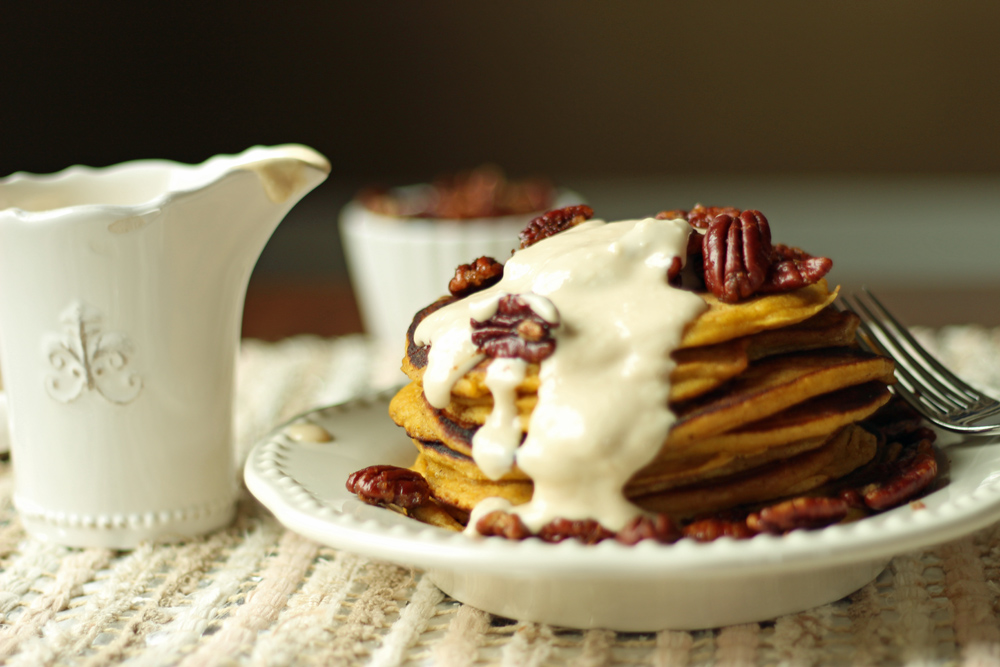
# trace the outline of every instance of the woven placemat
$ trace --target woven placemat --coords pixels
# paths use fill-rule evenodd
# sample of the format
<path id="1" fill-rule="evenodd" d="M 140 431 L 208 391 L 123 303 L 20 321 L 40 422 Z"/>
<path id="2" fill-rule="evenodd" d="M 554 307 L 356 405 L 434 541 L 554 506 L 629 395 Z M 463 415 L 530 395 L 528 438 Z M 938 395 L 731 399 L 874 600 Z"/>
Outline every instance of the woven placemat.
<path id="1" fill-rule="evenodd" d="M 876 580 L 842 601 L 764 623 L 695 632 L 621 633 L 599 630 L 581 632 L 499 618 L 451 600 L 415 571 L 324 547 L 284 529 L 249 494 L 244 497 L 234 526 L 201 539 L 174 545 L 146 545 L 131 552 L 67 548 L 44 544 L 25 536 L 12 507 L 10 463 L 0 461 L 0 660 L 12 665 L 107 664 L 151 665 L 286 664 L 384 665 L 675 665 L 1000 664 L 1000 614 L 997 609 L 1000 575 L 1000 528 L 995 526 L 958 541 L 897 557 Z M 238 406 L 239 443 L 243 453 L 275 424 L 316 405 L 342 401 L 370 389 L 377 366 L 364 339 L 351 337 L 339 339 L 297 338 L 274 344 L 246 341 L 241 355 Z M 991 390 L 1000 387 L 1000 331 L 958 327 L 917 334 L 969 380 Z"/>

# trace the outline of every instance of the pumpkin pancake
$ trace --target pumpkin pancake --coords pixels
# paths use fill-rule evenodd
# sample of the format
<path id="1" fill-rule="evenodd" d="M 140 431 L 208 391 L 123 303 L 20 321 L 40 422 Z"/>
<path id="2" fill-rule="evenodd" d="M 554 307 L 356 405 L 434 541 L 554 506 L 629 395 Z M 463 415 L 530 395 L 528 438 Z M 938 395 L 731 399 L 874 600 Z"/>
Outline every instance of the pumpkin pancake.
<path id="1" fill-rule="evenodd" d="M 858 317 L 833 306 L 837 293 L 822 278 L 831 262 L 782 246 L 771 246 L 767 222 L 757 211 L 748 216 L 737 219 L 717 212 L 700 242 L 681 229 L 680 245 L 660 245 L 682 219 L 625 221 L 620 224 L 576 220 L 554 240 L 531 240 L 506 263 L 502 276 L 475 292 L 442 298 L 415 314 L 407 334 L 403 370 L 411 381 L 390 401 L 390 417 L 409 434 L 418 452 L 412 469 L 426 480 L 436 508 L 427 520 L 438 525 L 468 521 L 468 513 L 482 501 L 495 496 L 526 507 L 514 512 L 540 537 L 544 521 L 590 519 L 617 531 L 638 510 L 667 514 L 682 525 L 694 518 L 744 515 L 768 503 L 823 491 L 842 503 L 871 480 L 884 480 L 891 468 L 883 464 L 924 437 L 918 427 L 889 408 L 894 366 L 890 359 L 860 350 L 856 343 Z M 420 331 L 435 346 L 427 388 L 437 408 L 430 406 L 423 388 L 431 346 L 414 343 L 417 327 L 439 309 L 454 305 Z M 456 271 L 458 284 L 475 279 L 479 260 Z M 687 238 L 687 264 L 680 279 L 674 271 Z M 631 450 L 636 432 L 643 434 L 638 456 Z M 664 295 L 665 281 L 687 292 Z M 478 459 L 494 480 L 473 460 L 473 437 Z"/>
<path id="2" fill-rule="evenodd" d="M 447 461 L 427 456 L 421 453 L 411 469 L 422 474 L 427 481 L 436 500 L 462 512 L 470 512 L 478 502 L 489 497 L 505 498 L 515 504 L 522 504 L 530 500 L 532 493 L 532 483 L 528 480 L 495 481 L 487 479 L 471 478 L 464 474 L 464 469 L 447 466 Z"/>
<path id="3" fill-rule="evenodd" d="M 783 329 L 763 332 L 713 345 L 680 349 L 672 353 L 677 365 L 671 374 L 670 402 L 675 403 L 693 399 L 714 389 L 743 372 L 751 361 L 778 354 L 853 344 L 858 318 L 854 315 L 828 307 L 804 321 Z M 453 404 L 445 409 L 452 420 L 482 424 L 493 408 L 493 400 L 485 381 L 486 370 L 491 360 L 485 359 L 459 379 L 452 388 Z M 517 388 L 518 409 L 524 420 L 523 427 L 527 429 L 526 420 L 535 404 L 539 380 L 537 364 L 530 364 L 523 380 Z M 408 364 L 411 379 L 418 380 L 422 378 L 423 369 Z"/>
<path id="4" fill-rule="evenodd" d="M 731 479 L 716 480 L 631 498 L 637 505 L 649 511 L 667 513 L 678 518 L 714 512 L 737 506 L 764 502 L 784 497 L 804 494 L 826 483 L 844 476 L 865 464 L 875 456 L 878 446 L 877 436 L 856 425 L 850 425 L 840 431 L 821 447 L 787 459 L 773 462 L 764 469 L 755 469 Z"/>
<path id="5" fill-rule="evenodd" d="M 822 311 L 836 300 L 839 288 L 830 291 L 825 280 L 821 280 L 814 284 L 786 292 L 758 296 L 735 303 L 725 303 L 710 293 L 699 294 L 709 308 L 686 327 L 679 349 L 711 345 L 762 332 L 793 326 L 808 319 Z M 414 343 L 414 333 L 421 322 L 434 312 L 458 300 L 452 296 L 444 296 L 416 313 L 407 332 L 403 371 L 409 376 L 417 370 L 425 368 L 427 361 L 427 348 Z"/>
<path id="6" fill-rule="evenodd" d="M 719 436 L 701 441 L 681 452 L 666 446 L 657 458 L 637 473 L 625 489 L 629 495 L 644 495 L 705 480 L 735 474 L 821 446 L 829 439 L 831 433 L 839 432 L 843 426 L 860 420 L 875 412 L 889 397 L 888 390 L 878 382 L 870 382 L 816 398 L 746 427 L 741 432 Z M 422 458 L 457 474 L 469 483 L 492 483 L 471 458 L 471 451 L 458 451 L 437 440 L 414 440 Z M 502 483 L 530 481 L 516 466 L 498 481 Z M 449 502 L 456 503 L 455 492 L 450 492 Z"/>
<path id="7" fill-rule="evenodd" d="M 722 302 L 711 293 L 701 294 L 709 308 L 687 326 L 681 342 L 680 349 L 714 344 L 768 330 L 778 329 L 800 323 L 818 313 L 835 301 L 838 290 L 830 291 L 825 280 L 821 280 L 815 284 L 788 292 L 758 296 L 735 303 Z"/>
<path id="8" fill-rule="evenodd" d="M 727 432 L 777 413 L 802 401 L 842 388 L 876 380 L 886 383 L 893 382 L 893 362 L 887 358 L 850 348 L 829 348 L 820 350 L 770 357 L 752 364 L 747 371 L 717 391 L 688 403 L 673 408 L 679 419 L 670 432 L 666 446 L 683 447 L 706 437 Z"/>
<path id="9" fill-rule="evenodd" d="M 715 461 L 681 463 L 669 474 L 660 470 L 656 484 L 650 484 L 645 468 L 625 488 L 626 495 L 644 509 L 667 512 L 675 516 L 686 516 L 701 512 L 710 512 L 738 505 L 763 502 L 784 496 L 804 493 L 847 474 L 869 462 L 875 456 L 877 440 L 873 434 L 855 425 L 849 425 L 831 435 L 790 444 L 777 451 L 746 457 L 734 457 L 723 463 Z M 527 502 L 532 498 L 531 480 L 506 477 L 496 481 L 486 478 L 469 458 L 451 451 L 439 443 L 419 442 L 420 453 L 412 469 L 424 475 L 437 500 L 463 511 L 470 511 L 479 502 L 488 497 L 501 497 L 516 505 Z"/>
<path id="10" fill-rule="evenodd" d="M 892 394 L 884 384 L 878 381 L 873 381 L 824 394 L 795 405 L 776 414 L 728 432 L 700 439 L 676 453 L 668 446 L 661 451 L 661 455 L 668 457 L 672 454 L 685 456 L 721 451 L 737 453 L 757 451 L 782 443 L 829 433 L 847 424 L 860 421 L 871 415 L 890 400 Z"/>
<path id="11" fill-rule="evenodd" d="M 729 452 L 717 452 L 676 459 L 655 460 L 639 471 L 626 485 L 626 493 L 630 496 L 646 495 L 678 487 L 699 483 L 704 481 L 733 475 L 822 446 L 829 439 L 830 433 L 821 436 L 796 441 L 745 454 L 736 454 Z"/>
<path id="12" fill-rule="evenodd" d="M 697 442 L 745 427 L 815 397 L 849 387 L 877 380 L 883 383 L 892 379 L 892 361 L 853 348 L 829 348 L 821 350 L 770 357 L 752 364 L 748 370 L 715 392 L 674 408 L 678 418 L 664 446 L 684 453 Z M 403 388 L 390 404 L 390 416 L 415 439 L 441 441 L 454 450 L 468 456 L 472 454 L 472 437 L 480 424 L 463 417 L 476 415 L 475 411 L 463 412 L 457 420 L 452 413 L 462 406 L 454 401 L 447 411 L 437 410 L 427 404 L 420 383 L 414 382 Z M 798 411 L 796 419 L 802 420 L 813 410 L 823 408 L 814 406 Z M 526 420 L 522 418 L 522 431 L 527 427 Z"/>
<path id="13" fill-rule="evenodd" d="M 842 311 L 833 306 L 828 306 L 813 316 L 794 325 L 760 332 L 748 338 L 747 356 L 752 361 L 777 354 L 821 348 L 853 346 L 860 318 L 852 312 Z"/>

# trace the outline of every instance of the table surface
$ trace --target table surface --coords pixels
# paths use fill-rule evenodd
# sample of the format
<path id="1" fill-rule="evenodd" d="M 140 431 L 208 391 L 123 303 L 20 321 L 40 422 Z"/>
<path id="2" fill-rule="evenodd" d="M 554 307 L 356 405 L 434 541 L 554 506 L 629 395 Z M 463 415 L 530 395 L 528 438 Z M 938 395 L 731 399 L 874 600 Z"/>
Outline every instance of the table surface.
<path id="1" fill-rule="evenodd" d="M 896 557 L 878 579 L 839 602 L 767 622 L 701 631 L 630 634 L 596 630 L 580 632 L 495 617 L 451 600 L 415 571 L 318 545 L 285 529 L 246 492 L 232 527 L 183 544 L 145 545 L 130 552 L 63 548 L 26 537 L 11 504 L 11 467 L 4 461 L 0 468 L 0 659 L 11 665 L 107 664 L 152 665 L 274 664 L 417 665 L 533 665 L 984 664 L 1000 663 L 1000 527 L 994 526 L 957 541 Z M 315 406 L 339 402 L 399 378 L 361 335 L 332 338 L 300 336 L 273 343 L 245 339 L 241 352 L 237 409 L 238 444 L 241 456 L 277 423 Z M 1000 330 L 965 326 L 918 332 L 947 362 L 973 382 L 987 388 L 1000 388 Z"/>

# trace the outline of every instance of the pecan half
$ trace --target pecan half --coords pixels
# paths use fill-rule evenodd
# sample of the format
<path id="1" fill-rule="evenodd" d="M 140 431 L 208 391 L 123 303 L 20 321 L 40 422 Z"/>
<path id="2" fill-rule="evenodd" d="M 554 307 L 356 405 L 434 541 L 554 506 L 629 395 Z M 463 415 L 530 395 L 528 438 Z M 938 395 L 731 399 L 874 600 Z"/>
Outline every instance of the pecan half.
<path id="1" fill-rule="evenodd" d="M 474 169 L 438 177 L 428 186 L 390 190 L 383 187 L 368 188 L 358 194 L 357 199 L 368 209 L 384 215 L 421 218 L 438 218 L 462 220 L 503 216 L 532 214 L 550 207 L 556 195 L 555 187 L 546 179 L 536 178 L 520 180 L 509 180 L 500 169 L 490 165 L 484 165 Z"/>
<path id="2" fill-rule="evenodd" d="M 476 531 L 480 534 L 486 536 L 498 536 L 514 540 L 523 540 L 532 535 L 518 515 L 502 511 L 493 511 L 480 518 L 476 524 Z"/>
<path id="3" fill-rule="evenodd" d="M 606 529 L 593 519 L 573 520 L 560 518 L 552 521 L 542 527 L 537 535 L 542 541 L 557 543 L 570 538 L 578 539 L 585 544 L 595 544 L 604 540 L 615 537 L 614 533 Z"/>
<path id="4" fill-rule="evenodd" d="M 357 471 L 348 476 L 346 487 L 348 491 L 357 495 L 363 501 L 370 504 L 391 504 L 408 509 L 428 502 L 431 496 L 430 488 L 422 475 L 409 469 L 388 465 L 375 465 Z"/>
<path id="5" fill-rule="evenodd" d="M 798 249 L 780 244 L 775 244 L 772 259 L 766 279 L 759 287 L 759 291 L 763 293 L 798 289 L 815 283 L 825 276 L 832 268 L 832 262 L 829 258 L 812 256 Z"/>
<path id="6" fill-rule="evenodd" d="M 856 489 L 848 488 L 840 491 L 839 498 L 845 502 L 850 509 L 866 509 L 867 506 L 861 493 Z"/>
<path id="7" fill-rule="evenodd" d="M 863 420 L 863 424 L 871 430 L 879 432 L 887 439 L 896 439 L 900 436 L 904 437 L 908 434 L 918 429 L 923 429 L 923 416 L 901 398 L 894 396 L 889 402 L 872 415 Z M 936 437 L 932 430 L 926 429 L 920 439 L 929 439 L 933 442 Z"/>
<path id="8" fill-rule="evenodd" d="M 861 493 L 867 506 L 875 510 L 885 510 L 902 504 L 911 499 L 926 488 L 936 479 L 938 469 L 930 439 L 925 439 L 918 444 L 913 454 L 900 459 L 898 470 L 885 481 L 877 482 L 865 486 Z"/>
<path id="9" fill-rule="evenodd" d="M 503 275 L 503 265 L 490 257 L 482 256 L 471 263 L 461 265 L 457 268 L 454 276 L 450 281 L 448 287 L 450 293 L 457 297 L 464 297 L 491 286 L 501 280 Z"/>
<path id="10" fill-rule="evenodd" d="M 741 213 L 740 209 L 732 207 L 707 207 L 697 203 L 691 211 L 678 209 L 662 211 L 655 216 L 656 219 L 684 219 L 693 227 L 697 229 L 707 229 L 712 221 L 719 215 L 725 214 L 733 218 L 738 218 Z"/>
<path id="11" fill-rule="evenodd" d="M 747 524 L 751 529 L 761 532 L 779 534 L 798 529 L 810 529 L 824 527 L 838 522 L 846 518 L 849 508 L 847 503 L 843 498 L 800 497 L 773 505 L 747 517 Z"/>
<path id="12" fill-rule="evenodd" d="M 711 517 L 696 520 L 683 527 L 682 532 L 684 536 L 700 542 L 710 542 L 721 537 L 729 537 L 735 539 L 744 539 L 754 536 L 757 531 L 751 529 L 745 520 L 735 520 Z"/>
<path id="13" fill-rule="evenodd" d="M 499 300 L 496 314 L 482 322 L 472 319 L 472 340 L 482 353 L 492 358 L 520 358 L 530 363 L 539 363 L 551 355 L 555 349 L 555 341 L 550 331 L 557 327 L 558 323 L 549 322 L 534 312 L 526 300 L 516 295 L 506 295 Z"/>
<path id="14" fill-rule="evenodd" d="M 524 249 L 544 239 L 577 225 L 593 217 L 593 209 L 586 205 L 575 205 L 552 210 L 531 220 L 525 228 L 519 234 L 520 248 Z"/>
<path id="15" fill-rule="evenodd" d="M 680 536 L 680 532 L 668 515 L 660 513 L 654 516 L 638 516 L 628 522 L 614 537 L 617 541 L 627 545 L 633 545 L 648 538 L 664 544 L 676 541 Z"/>
<path id="16" fill-rule="evenodd" d="M 731 303 L 753 295 L 767 278 L 772 254 L 771 235 L 767 220 L 759 211 L 743 211 L 737 218 L 724 213 L 715 217 L 710 224 L 702 240 L 705 282 L 708 289 L 723 302 Z"/>

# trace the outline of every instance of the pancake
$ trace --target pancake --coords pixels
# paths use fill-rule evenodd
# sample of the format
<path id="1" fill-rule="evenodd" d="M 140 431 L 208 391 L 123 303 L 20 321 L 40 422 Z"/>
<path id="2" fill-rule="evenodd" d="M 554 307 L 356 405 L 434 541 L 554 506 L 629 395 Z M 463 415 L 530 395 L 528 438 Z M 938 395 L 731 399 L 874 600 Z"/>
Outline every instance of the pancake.
<path id="1" fill-rule="evenodd" d="M 681 487 L 632 498 L 641 508 L 654 512 L 662 512 L 679 518 L 714 512 L 738 506 L 753 504 L 806 493 L 826 483 L 844 476 L 865 464 L 876 455 L 878 441 L 875 435 L 856 425 L 850 425 L 839 431 L 821 447 L 783 460 L 773 462 L 764 469 L 754 469 L 750 472 L 725 481 L 713 480 L 707 483 Z"/>
<path id="2" fill-rule="evenodd" d="M 684 451 L 710 437 L 732 432 L 816 397 L 867 382 L 892 380 L 892 364 L 888 359 L 851 348 L 837 348 L 769 357 L 755 363 L 735 380 L 716 392 L 675 408 L 678 420 L 669 432 L 663 448 Z M 472 438 L 479 426 L 477 410 L 464 410 L 461 401 L 453 401 L 448 410 L 434 409 L 426 401 L 419 382 L 411 382 L 390 403 L 390 416 L 415 439 L 441 441 L 450 448 L 467 456 L 472 456 Z M 805 436 L 776 441 L 766 439 L 765 432 L 775 430 L 765 426 L 756 431 L 748 447 L 764 447 L 761 443 L 782 444 Z M 869 402 L 867 412 L 860 406 L 852 413 L 863 419 L 888 399 L 888 392 L 881 391 L 881 403 Z M 810 412 L 826 410 L 821 401 L 799 409 L 795 420 L 808 419 Z M 527 415 L 521 415 L 522 430 L 526 431 Z M 740 440 L 739 435 L 728 440 Z M 715 440 L 724 444 L 727 440 Z"/>
<path id="3" fill-rule="evenodd" d="M 891 399 L 891 394 L 888 388 L 878 380 L 823 394 L 794 405 L 778 413 L 730 431 L 696 440 L 689 446 L 678 450 L 668 446 L 661 450 L 661 456 L 688 456 L 719 451 L 739 453 L 757 451 L 785 443 L 829 433 L 847 424 L 861 421 L 874 413 Z"/>
<path id="4" fill-rule="evenodd" d="M 451 508 L 452 516 L 470 512 L 478 503 L 487 498 L 494 497 L 504 498 L 516 506 L 530 501 L 532 493 L 532 483 L 528 480 L 496 481 L 471 477 L 465 474 L 462 469 L 447 465 L 447 459 L 429 456 L 420 453 L 411 469 L 422 474 L 427 481 L 437 500 Z"/>
<path id="5" fill-rule="evenodd" d="M 670 401 L 677 402 L 693 399 L 714 389 L 743 372 L 751 361 L 778 354 L 853 344 L 858 318 L 853 314 L 826 307 L 818 313 L 797 324 L 777 330 L 767 330 L 713 345 L 683 348 L 676 351 L 672 355 L 677 365 L 670 375 Z M 493 407 L 492 397 L 485 383 L 486 370 L 491 360 L 485 359 L 457 380 L 452 390 L 455 403 L 449 414 L 453 419 L 482 424 Z M 530 364 L 524 380 L 517 387 L 519 412 L 526 418 L 533 407 L 539 383 L 537 364 Z M 424 369 L 411 362 L 408 355 L 404 368 L 411 380 L 421 380 Z M 410 354 L 417 354 L 417 346 L 409 346 Z"/>
<path id="6" fill-rule="evenodd" d="M 437 525 L 467 522 L 474 508 L 489 497 L 507 500 L 531 528 L 507 535 L 551 534 L 551 521 L 596 521 L 602 526 L 620 524 L 621 511 L 665 514 L 681 523 L 712 516 L 745 517 L 765 504 L 818 493 L 858 492 L 859 479 L 880 481 L 926 436 L 913 418 L 890 404 L 894 367 L 891 359 L 861 350 L 856 343 L 858 317 L 833 306 L 837 294 L 815 270 L 821 264 L 798 250 L 757 245 L 755 226 L 743 216 L 742 238 L 738 261 L 747 261 L 745 276 L 727 264 L 724 277 L 745 281 L 704 290 L 696 278 L 711 235 L 686 237 L 689 266 L 683 279 L 684 309 L 698 303 L 670 343 L 640 357 L 630 340 L 661 334 L 639 318 L 637 329 L 613 329 L 592 340 L 579 332 L 604 319 L 610 303 L 621 313 L 668 312 L 651 308 L 663 287 L 654 280 L 641 290 L 630 288 L 609 302 L 599 291 L 607 274 L 590 266 L 597 255 L 618 271 L 633 254 L 639 265 L 660 266 L 665 251 L 654 249 L 654 221 L 623 222 L 623 235 L 609 245 L 602 239 L 589 251 L 587 235 L 610 239 L 612 224 L 575 221 L 546 252 L 517 251 L 505 267 L 501 281 L 461 299 L 446 296 L 416 313 L 407 334 L 402 369 L 411 381 L 390 401 L 390 417 L 410 435 L 418 454 L 412 468 L 427 482 L 435 507 L 426 520 Z M 565 349 L 583 350 L 588 363 L 602 363 L 604 345 L 617 346 L 614 359 L 630 359 L 622 376 L 647 383 L 654 393 L 629 392 L 615 380 L 592 386 L 593 408 L 617 426 L 605 433 L 604 422 L 588 420 L 590 432 L 552 412 L 554 367 L 547 356 Z M 657 433 L 658 448 L 625 465 L 632 428 L 644 428 L 658 411 L 669 411 L 672 423 Z M 782 269 L 776 283 L 756 291 L 751 254 L 762 253 Z M 553 284 L 560 285 L 582 267 L 592 272 L 567 295 L 549 302 Z M 546 278 L 542 292 L 533 292 L 523 278 L 554 260 L 560 268 Z M 548 461 L 541 484 L 536 474 L 540 441 L 562 453 Z M 599 454 L 592 462 L 576 450 L 577 432 Z M 470 338 L 451 338 L 440 353 L 438 334 L 467 331 Z M 557 504 L 572 498 L 563 515 L 552 513 Z M 927 474 L 907 492 L 919 494 Z M 575 375 L 573 383 L 588 383 L 588 377 Z M 604 411 L 604 398 L 618 413 Z M 634 427 L 621 415 L 633 415 Z"/>
<path id="7" fill-rule="evenodd" d="M 748 457 L 731 457 L 722 464 L 715 460 L 677 465 L 670 473 L 658 472 L 656 484 L 650 484 L 643 470 L 624 488 L 628 497 L 645 509 L 682 517 L 804 493 L 858 469 L 874 458 L 878 441 L 875 435 L 855 425 L 850 425 L 829 436 L 793 443 L 775 451 Z M 448 449 L 439 443 L 421 442 L 419 455 L 412 469 L 424 475 L 438 500 L 460 511 L 469 512 L 485 498 L 498 497 L 517 505 L 528 502 L 533 494 L 531 480 L 508 478 L 491 480 L 482 475 L 472 460 Z"/>
<path id="8" fill-rule="evenodd" d="M 830 348 L 821 350 L 769 357 L 751 365 L 747 371 L 718 391 L 674 408 L 679 419 L 670 432 L 667 444 L 681 448 L 699 439 L 733 430 L 771 415 L 809 399 L 850 386 L 876 380 L 886 383 L 893 382 L 893 362 L 887 358 L 850 348 Z"/>

